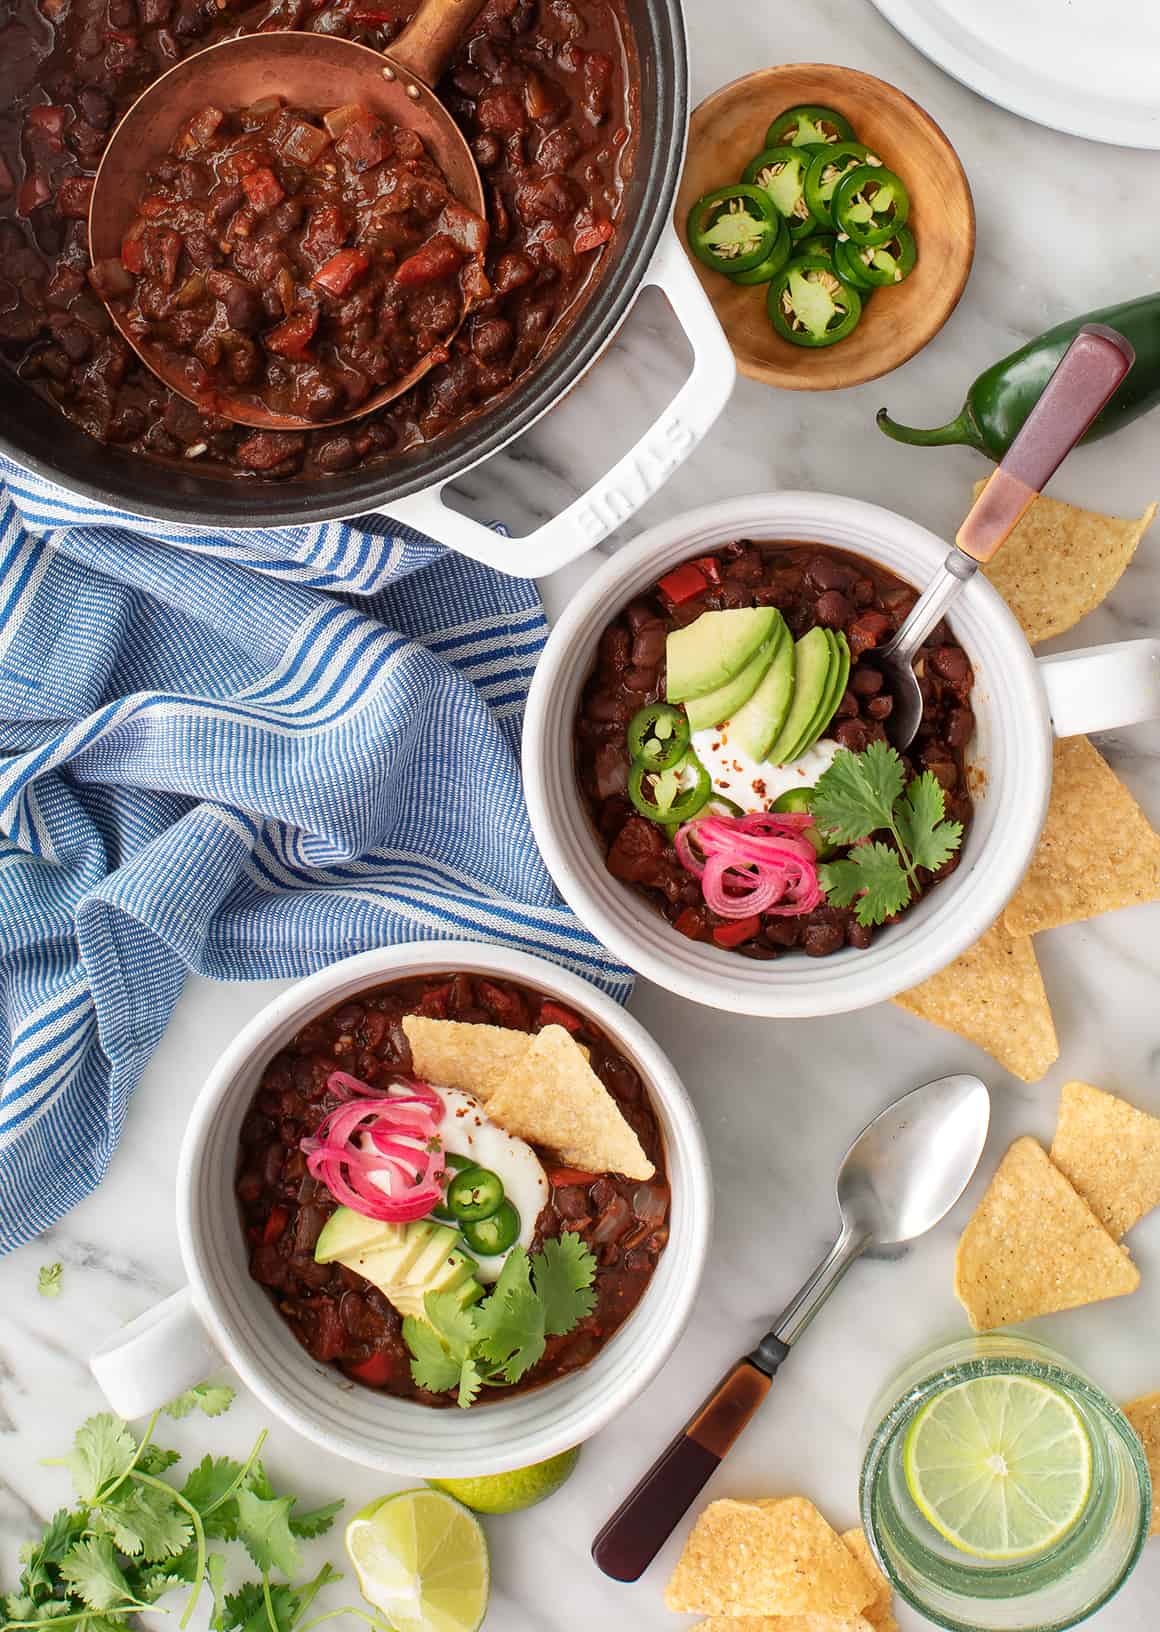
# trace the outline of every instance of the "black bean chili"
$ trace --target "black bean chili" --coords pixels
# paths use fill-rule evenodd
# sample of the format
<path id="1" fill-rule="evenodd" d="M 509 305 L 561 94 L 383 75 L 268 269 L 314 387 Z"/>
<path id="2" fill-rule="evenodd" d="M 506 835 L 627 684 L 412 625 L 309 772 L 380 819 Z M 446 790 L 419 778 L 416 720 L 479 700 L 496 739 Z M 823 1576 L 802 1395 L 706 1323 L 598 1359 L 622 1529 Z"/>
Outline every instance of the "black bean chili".
<path id="1" fill-rule="evenodd" d="M 760 605 L 779 607 L 795 639 L 818 624 L 846 632 L 853 662 L 848 687 L 824 736 L 857 753 L 886 736 L 884 724 L 892 705 L 873 652 L 893 635 L 918 598 L 914 588 L 860 556 L 807 544 L 764 544 L 745 540 L 726 545 L 705 563 L 706 588 L 673 606 L 658 587 L 634 600 L 602 633 L 595 667 L 585 686 L 576 726 L 576 756 L 580 787 L 604 849 L 609 872 L 639 892 L 688 938 L 729 946 L 747 957 L 768 960 L 793 950 L 824 957 L 845 947 L 868 948 L 875 930 L 858 924 L 852 909 L 823 906 L 799 917 L 762 916 L 745 941 L 735 943 L 733 927 L 706 908 L 698 882 L 682 866 L 663 828 L 635 813 L 626 793 L 629 765 L 625 725 L 642 706 L 665 696 L 665 641 L 669 630 L 693 623 L 704 611 Z M 975 728 L 970 698 L 974 678 L 969 659 L 947 625 L 941 622 L 932 633 L 915 662 L 925 706 L 916 740 L 903 762 L 908 779 L 929 769 L 943 786 L 947 816 L 968 825 L 973 810 L 964 754 Z M 924 891 L 955 869 L 960 851 L 937 874 L 919 873 Z"/>
<path id="2" fill-rule="evenodd" d="M 87 210 L 93 177 L 113 124 L 144 87 L 188 53 L 227 35 L 270 29 L 300 29 L 339 35 L 382 49 L 399 33 L 418 0 L 41 0 L 6 0 L 0 40 L 0 359 L 90 435 L 154 459 L 195 458 L 225 474 L 316 477 L 359 467 L 438 438 L 496 400 L 557 340 L 593 285 L 614 232 L 636 148 L 637 74 L 632 36 L 618 0 L 488 0 L 438 90 L 470 142 L 485 180 L 490 238 L 484 266 L 492 292 L 472 313 L 452 344 L 450 357 L 403 398 L 347 428 L 288 433 L 251 431 L 194 407 L 156 381 L 112 327 L 102 303 L 88 284 Z M 203 269 L 230 272 L 222 252 Z"/>
<path id="3" fill-rule="evenodd" d="M 401 1017 L 410 1013 L 534 1032 L 547 1024 L 563 1025 L 589 1050 L 591 1063 L 657 1169 L 647 1184 L 614 1175 L 584 1175 L 563 1166 L 547 1152 L 539 1151 L 550 1184 L 549 1200 L 539 1217 L 533 1251 L 542 1239 L 569 1231 L 578 1232 L 598 1259 L 593 1313 L 565 1336 L 550 1338 L 544 1358 L 515 1387 L 482 1392 L 481 1401 L 534 1387 L 587 1364 L 639 1303 L 667 1240 L 669 1194 L 661 1135 L 638 1073 L 593 1024 L 554 1000 L 512 982 L 461 974 L 398 981 L 374 989 L 307 1024 L 266 1068 L 242 1126 L 236 1189 L 253 1280 L 265 1288 L 302 1346 L 319 1362 L 333 1364 L 358 1382 L 434 1406 L 454 1404 L 452 1396 L 430 1394 L 414 1385 L 399 1316 L 381 1292 L 343 1265 L 315 1263 L 314 1245 L 335 1204 L 327 1189 L 309 1177 L 299 1144 L 338 1102 L 324 1086 L 331 1073 L 341 1069 L 374 1086 L 384 1086 L 413 1068 Z"/>

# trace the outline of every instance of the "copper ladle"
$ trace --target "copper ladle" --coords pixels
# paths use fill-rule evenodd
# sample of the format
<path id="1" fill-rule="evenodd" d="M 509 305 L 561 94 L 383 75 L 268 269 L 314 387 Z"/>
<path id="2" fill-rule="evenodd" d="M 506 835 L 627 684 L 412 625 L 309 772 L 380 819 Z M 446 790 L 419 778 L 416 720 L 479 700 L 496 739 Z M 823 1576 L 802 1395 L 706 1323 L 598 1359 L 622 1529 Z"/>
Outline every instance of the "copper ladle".
<path id="1" fill-rule="evenodd" d="M 274 94 L 304 111 L 321 112 L 352 102 L 418 135 L 457 200 L 481 218 L 486 215 L 483 185 L 467 141 L 433 90 L 466 28 L 482 8 L 483 0 L 427 0 L 386 54 L 345 39 L 306 32 L 270 32 L 229 39 L 191 55 L 156 80 L 125 113 L 106 148 L 94 182 L 88 215 L 91 261 L 120 258 L 122 239 L 134 220 L 148 173 L 169 151 L 176 136 L 190 118 L 208 104 L 233 112 Z M 260 429 L 295 430 L 340 424 L 383 406 L 413 386 L 443 356 L 439 347 L 422 358 L 407 374 L 335 419 L 315 420 L 275 413 L 259 403 L 223 395 L 214 406 L 225 418 Z M 135 339 L 116 310 L 108 306 L 114 325 L 144 363 L 170 388 L 203 409 L 205 404 L 165 373 Z"/>

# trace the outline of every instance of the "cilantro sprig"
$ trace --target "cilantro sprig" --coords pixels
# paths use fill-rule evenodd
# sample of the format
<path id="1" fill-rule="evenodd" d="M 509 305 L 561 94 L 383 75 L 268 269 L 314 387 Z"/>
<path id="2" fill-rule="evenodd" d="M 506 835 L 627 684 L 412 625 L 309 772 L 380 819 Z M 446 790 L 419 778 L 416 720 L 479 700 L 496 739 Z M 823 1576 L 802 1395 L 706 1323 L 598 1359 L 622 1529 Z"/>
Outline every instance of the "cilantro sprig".
<path id="1" fill-rule="evenodd" d="M 596 1259 L 577 1234 L 570 1232 L 545 1240 L 541 1250 L 530 1257 L 522 1246 L 510 1251 L 490 1297 L 473 1308 L 463 1308 L 453 1292 L 429 1292 L 424 1299 L 426 1319 L 408 1315 L 403 1321 L 403 1335 L 412 1355 L 411 1372 L 416 1385 L 432 1392 L 455 1392 L 461 1408 L 473 1404 L 483 1386 L 502 1386 L 516 1383 L 542 1359 L 548 1337 L 569 1333 L 594 1308 Z"/>
<path id="2" fill-rule="evenodd" d="M 388 1632 L 380 1619 L 354 1607 L 304 1618 L 321 1588 L 341 1578 L 328 1564 L 302 1585 L 289 1580 L 303 1568 L 299 1541 L 326 1533 L 343 1504 L 339 1501 L 307 1512 L 297 1512 L 295 1497 L 276 1493 L 261 1462 L 264 1431 L 243 1463 L 225 1455 L 206 1455 L 178 1485 L 161 1477 L 179 1463 L 179 1453 L 155 1444 L 152 1436 L 162 1413 L 154 1413 L 140 1439 L 123 1420 L 106 1413 L 88 1419 L 78 1430 L 70 1453 L 51 1464 L 69 1469 L 77 1500 L 74 1508 L 61 1508 L 21 1554 L 23 1568 L 16 1591 L 0 1597 L 0 1632 L 127 1632 L 131 1618 L 177 1589 L 187 1594 L 179 1626 L 188 1625 L 203 1586 L 212 1594 L 211 1632 L 306 1632 L 336 1614 L 353 1614 L 381 1632 Z M 230 1388 L 203 1383 L 163 1408 L 169 1417 L 220 1416 L 234 1399 Z M 260 1574 L 225 1592 L 226 1555 L 210 1542 L 240 1542 Z"/>
<path id="3" fill-rule="evenodd" d="M 62 1289 L 63 1265 L 60 1261 L 50 1264 L 41 1266 L 38 1272 L 37 1289 L 40 1296 L 52 1299 L 59 1297 Z"/>
<path id="4" fill-rule="evenodd" d="M 865 926 L 878 925 L 901 910 L 920 891 L 919 870 L 938 871 L 961 845 L 963 824 L 945 819 L 945 794 L 935 775 L 927 770 L 904 787 L 905 771 L 898 753 L 885 742 L 874 742 L 861 754 L 841 749 L 817 783 L 811 799 L 812 814 L 819 831 L 832 843 L 854 845 L 848 856 L 819 866 L 819 879 L 831 906 L 854 906 L 858 922 Z"/>

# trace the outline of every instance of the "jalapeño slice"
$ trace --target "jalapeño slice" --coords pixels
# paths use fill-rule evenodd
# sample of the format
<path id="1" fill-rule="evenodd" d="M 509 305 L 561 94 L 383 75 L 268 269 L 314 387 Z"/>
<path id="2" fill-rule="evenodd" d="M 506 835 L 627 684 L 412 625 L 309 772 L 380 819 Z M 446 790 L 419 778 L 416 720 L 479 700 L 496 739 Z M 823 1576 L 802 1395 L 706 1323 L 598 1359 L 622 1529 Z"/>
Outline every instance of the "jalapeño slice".
<path id="1" fill-rule="evenodd" d="M 473 1252 L 483 1256 L 491 1256 L 507 1251 L 519 1237 L 521 1225 L 519 1213 L 510 1201 L 505 1199 L 494 1213 L 483 1219 L 462 1223 L 461 1234 L 466 1244 Z"/>
<path id="2" fill-rule="evenodd" d="M 766 148 L 782 145 L 833 144 L 854 139 L 854 131 L 848 120 L 831 108 L 819 105 L 798 105 L 784 111 L 768 127 L 765 140 Z"/>
<path id="3" fill-rule="evenodd" d="M 856 289 L 840 281 L 831 262 L 823 255 L 797 257 L 789 263 L 770 285 L 767 297 L 767 313 L 775 330 L 781 337 L 798 346 L 816 348 L 832 345 L 847 337 L 858 324 L 862 311 L 862 300 Z"/>
<path id="4" fill-rule="evenodd" d="M 644 817 L 663 825 L 684 823 L 697 813 L 710 797 L 712 786 L 709 774 L 690 749 L 675 765 L 659 772 L 650 770 L 638 761 L 630 769 L 628 780 L 628 795 L 635 809 Z"/>
<path id="5" fill-rule="evenodd" d="M 683 758 L 690 739 L 689 723 L 683 710 L 662 702 L 654 702 L 639 710 L 627 726 L 627 744 L 630 757 L 651 771 L 664 771 Z"/>
<path id="6" fill-rule="evenodd" d="M 805 200 L 805 177 L 812 161 L 808 151 L 789 145 L 766 148 L 751 160 L 743 172 L 743 182 L 758 187 L 770 197 L 777 211 L 787 222 L 791 239 L 795 241 L 815 231 L 817 224 Z"/>
<path id="7" fill-rule="evenodd" d="M 764 261 L 772 249 L 778 234 L 778 212 L 770 196 L 759 187 L 738 183 L 707 193 L 692 206 L 687 223 L 688 242 L 695 256 L 705 265 L 727 274 L 747 271 Z"/>
<path id="8" fill-rule="evenodd" d="M 506 1196 L 501 1178 L 490 1169 L 477 1166 L 456 1173 L 447 1190 L 447 1206 L 457 1221 L 475 1223 L 489 1218 L 499 1210 Z"/>
<path id="9" fill-rule="evenodd" d="M 756 267 L 742 272 L 731 272 L 727 274 L 735 284 L 751 286 L 770 282 L 789 260 L 794 249 L 789 226 L 785 218 L 779 216 L 778 234 L 773 247 L 766 259 Z"/>
<path id="10" fill-rule="evenodd" d="M 909 197 L 904 184 L 899 177 L 885 167 L 864 165 L 849 172 L 837 183 L 832 200 L 832 215 L 840 237 L 844 234 L 857 247 L 871 247 L 888 242 L 906 222 L 909 210 Z"/>
<path id="11" fill-rule="evenodd" d="M 444 1165 L 449 1175 L 448 1186 L 455 1176 L 469 1170 L 474 1169 L 476 1165 L 473 1159 L 456 1153 L 444 1151 Z M 437 1221 L 447 1224 L 457 1224 L 458 1220 L 448 1207 L 445 1196 L 444 1202 L 432 1209 L 430 1216 Z"/>
<path id="12" fill-rule="evenodd" d="M 843 280 L 865 289 L 887 287 L 904 281 L 916 263 L 916 247 L 913 235 L 907 227 L 901 227 L 893 238 L 880 245 L 859 247 L 848 240 L 838 242 L 835 253 L 835 269 Z"/>
<path id="13" fill-rule="evenodd" d="M 833 228 L 832 199 L 837 183 L 851 170 L 862 166 L 881 167 L 882 160 L 863 144 L 855 141 L 845 141 L 821 148 L 811 161 L 806 175 L 805 194 L 807 204 L 814 217 L 826 227 Z"/>

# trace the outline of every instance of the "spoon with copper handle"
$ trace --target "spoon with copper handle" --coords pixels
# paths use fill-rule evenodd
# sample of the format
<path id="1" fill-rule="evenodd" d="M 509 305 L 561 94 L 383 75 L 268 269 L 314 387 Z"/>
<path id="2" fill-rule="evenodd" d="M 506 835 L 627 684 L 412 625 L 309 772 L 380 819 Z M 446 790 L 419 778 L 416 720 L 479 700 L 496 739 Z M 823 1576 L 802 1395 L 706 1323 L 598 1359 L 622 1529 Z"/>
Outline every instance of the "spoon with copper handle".
<path id="1" fill-rule="evenodd" d="M 853 1263 L 870 1249 L 899 1245 L 921 1236 L 941 1220 L 960 1197 L 976 1169 L 988 1134 L 990 1099 L 986 1086 L 976 1076 L 956 1075 L 932 1081 L 897 1100 L 868 1124 L 847 1152 L 836 1179 L 842 1230 L 833 1246 L 754 1350 L 732 1368 L 599 1532 L 592 1546 L 593 1559 L 605 1574 L 624 1582 L 641 1575 L 759 1408 L 781 1363 Z"/>

